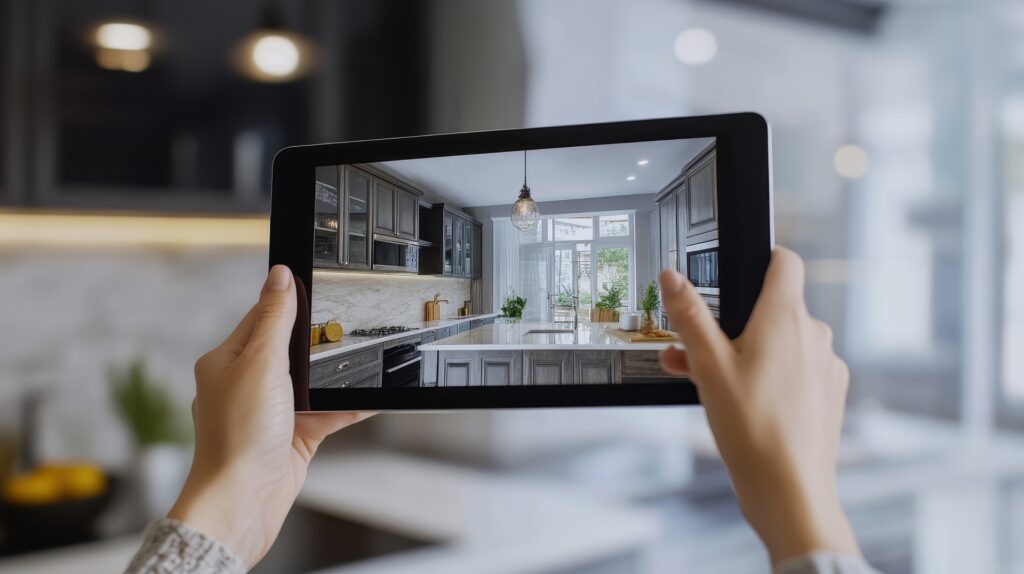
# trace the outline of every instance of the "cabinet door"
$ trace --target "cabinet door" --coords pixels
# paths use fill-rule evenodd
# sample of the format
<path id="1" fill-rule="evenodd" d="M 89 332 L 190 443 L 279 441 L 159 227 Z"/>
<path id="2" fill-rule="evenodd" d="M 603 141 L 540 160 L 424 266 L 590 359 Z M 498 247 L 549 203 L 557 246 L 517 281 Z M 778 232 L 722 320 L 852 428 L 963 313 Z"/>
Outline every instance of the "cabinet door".
<path id="1" fill-rule="evenodd" d="M 669 269 L 678 270 L 678 255 L 676 225 L 676 197 L 674 191 L 659 201 L 660 239 L 660 263 L 662 269 Z"/>
<path id="2" fill-rule="evenodd" d="M 482 252 L 482 226 L 478 224 L 472 224 L 472 243 L 473 247 L 472 264 L 472 276 L 478 278 L 482 277 L 482 263 L 483 259 Z"/>
<path id="3" fill-rule="evenodd" d="M 437 379 L 438 351 L 422 351 L 421 386 L 425 386 L 432 387 L 437 386 Z M 437 330 L 423 332 L 421 343 L 425 344 L 434 342 L 437 338 Z"/>
<path id="4" fill-rule="evenodd" d="M 372 242 L 369 227 L 371 188 L 372 179 L 369 174 L 351 166 L 344 166 L 344 173 L 345 189 L 342 233 L 344 241 L 342 259 L 342 263 L 346 268 L 366 270 L 370 269 Z"/>
<path id="5" fill-rule="evenodd" d="M 478 370 L 480 378 L 479 384 L 483 386 L 506 386 L 522 384 L 522 351 L 489 351 L 479 353 L 479 363 Z"/>
<path id="6" fill-rule="evenodd" d="M 472 385 L 478 378 L 475 372 L 476 368 L 475 354 L 464 352 L 440 352 L 438 360 L 438 385 L 444 387 L 464 387 Z"/>
<path id="7" fill-rule="evenodd" d="M 651 265 L 651 275 L 647 281 L 657 281 L 662 267 L 661 263 L 660 244 L 660 210 L 656 207 L 649 214 L 650 229 L 649 246 Z M 646 281 L 641 285 L 638 285 L 638 291 L 646 287 Z"/>
<path id="8" fill-rule="evenodd" d="M 690 169 L 686 177 L 686 190 L 685 217 L 687 224 L 686 237 L 692 237 L 718 228 L 716 152 L 712 151 L 698 163 Z"/>
<path id="9" fill-rule="evenodd" d="M 384 180 L 374 179 L 373 209 L 374 217 L 374 233 L 380 233 L 394 236 L 397 232 L 396 217 L 396 200 L 397 188 Z"/>
<path id="10" fill-rule="evenodd" d="M 687 192 L 685 184 L 676 189 L 673 193 L 676 199 L 677 210 L 675 223 L 676 245 L 678 250 L 676 262 L 676 270 L 685 276 L 687 264 L 686 248 L 687 242 L 686 240 L 688 228 L 686 218 L 686 198 Z"/>
<path id="11" fill-rule="evenodd" d="M 454 250 L 455 246 L 454 241 L 454 217 L 448 213 L 444 213 L 443 218 L 443 231 L 444 235 L 443 240 L 444 245 L 443 248 L 444 252 L 443 271 L 443 275 L 450 275 L 454 274 L 454 263 L 455 259 Z"/>
<path id="12" fill-rule="evenodd" d="M 468 221 L 464 221 L 464 245 L 463 268 L 463 275 L 467 277 L 472 276 L 473 270 L 473 259 L 475 256 L 476 247 L 473 241 L 473 232 L 474 224 Z"/>
<path id="13" fill-rule="evenodd" d="M 621 382 L 621 374 L 620 353 L 604 351 L 575 351 L 573 368 L 574 372 L 574 382 L 580 384 L 609 384 Z"/>
<path id="14" fill-rule="evenodd" d="M 524 351 L 524 385 L 556 385 L 571 384 L 573 380 L 573 351 Z"/>
<path id="15" fill-rule="evenodd" d="M 464 220 L 458 217 L 454 217 L 454 227 L 455 257 L 453 275 L 460 276 L 464 275 L 463 265 L 463 261 L 465 246 Z"/>
<path id="16" fill-rule="evenodd" d="M 410 192 L 402 189 L 398 189 L 396 194 L 397 222 L 397 235 L 405 239 L 413 240 L 417 240 L 419 236 L 418 223 L 418 200 L 416 196 Z"/>
<path id="17" fill-rule="evenodd" d="M 335 166 L 317 167 L 316 172 L 314 210 L 314 266 L 321 267 L 337 267 L 341 262 L 342 258 L 340 254 L 339 244 L 343 239 L 339 236 L 340 196 L 337 186 L 338 170 Z"/>

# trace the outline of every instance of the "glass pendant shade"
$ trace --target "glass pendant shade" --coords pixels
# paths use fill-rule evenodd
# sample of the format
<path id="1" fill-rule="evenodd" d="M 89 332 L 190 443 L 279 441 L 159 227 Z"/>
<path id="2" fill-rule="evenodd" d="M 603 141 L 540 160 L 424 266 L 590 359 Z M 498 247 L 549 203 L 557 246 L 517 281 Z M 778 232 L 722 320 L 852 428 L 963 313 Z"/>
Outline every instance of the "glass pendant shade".
<path id="1" fill-rule="evenodd" d="M 517 200 L 513 205 L 511 211 L 511 220 L 513 225 L 520 231 L 527 231 L 535 228 L 540 218 L 540 212 L 538 207 L 532 198 L 530 192 L 526 179 L 526 152 L 524 149 L 524 183 Z"/>

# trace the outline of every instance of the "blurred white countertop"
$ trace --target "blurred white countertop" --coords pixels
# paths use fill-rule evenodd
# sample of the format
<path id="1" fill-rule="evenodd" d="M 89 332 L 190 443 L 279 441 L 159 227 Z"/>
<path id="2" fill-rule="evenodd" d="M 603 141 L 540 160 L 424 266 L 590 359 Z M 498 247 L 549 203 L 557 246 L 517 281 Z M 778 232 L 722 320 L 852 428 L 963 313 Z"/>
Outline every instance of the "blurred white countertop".
<path id="1" fill-rule="evenodd" d="M 469 321 L 497 316 L 500 313 L 483 313 L 472 315 L 453 317 L 432 321 L 419 321 L 407 324 L 412 330 L 381 337 L 354 337 L 346 334 L 340 342 L 323 344 L 311 348 L 310 361 L 315 361 L 348 352 L 377 345 L 388 341 L 400 339 L 425 332 L 430 330 L 458 324 Z"/>
<path id="2" fill-rule="evenodd" d="M 490 350 L 576 350 L 656 351 L 665 349 L 675 344 L 682 346 L 678 341 L 668 342 L 639 342 L 631 343 L 611 335 L 608 331 L 618 328 L 618 323 L 580 323 L 576 330 L 572 332 L 572 325 L 564 323 L 504 323 L 496 321 L 493 325 L 485 325 L 473 330 L 427 344 L 421 345 L 420 349 L 433 351 Z M 554 329 L 569 329 L 570 333 L 528 333 L 532 330 L 552 330 Z"/>

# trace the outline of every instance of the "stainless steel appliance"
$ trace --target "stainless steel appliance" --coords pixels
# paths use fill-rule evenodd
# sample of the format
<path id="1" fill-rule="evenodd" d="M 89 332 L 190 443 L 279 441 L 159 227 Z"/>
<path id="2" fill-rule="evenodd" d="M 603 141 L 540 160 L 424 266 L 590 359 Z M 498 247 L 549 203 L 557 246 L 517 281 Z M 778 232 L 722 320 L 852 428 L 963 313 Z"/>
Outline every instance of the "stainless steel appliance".
<path id="1" fill-rule="evenodd" d="M 383 349 L 383 357 L 381 387 L 386 388 L 394 388 L 415 387 L 419 386 L 421 378 L 421 370 L 422 352 L 418 349 L 421 341 L 421 335 L 415 335 L 390 344 Z"/>
<path id="2" fill-rule="evenodd" d="M 719 240 L 714 240 L 686 246 L 686 273 L 689 280 L 706 301 L 714 316 L 720 317 L 720 292 L 718 272 L 719 266 Z"/>
<path id="3" fill-rule="evenodd" d="M 373 238 L 372 261 L 372 269 L 376 271 L 388 271 L 418 273 L 419 269 L 419 247 L 416 241 L 397 239 L 397 238 L 374 234 Z"/>

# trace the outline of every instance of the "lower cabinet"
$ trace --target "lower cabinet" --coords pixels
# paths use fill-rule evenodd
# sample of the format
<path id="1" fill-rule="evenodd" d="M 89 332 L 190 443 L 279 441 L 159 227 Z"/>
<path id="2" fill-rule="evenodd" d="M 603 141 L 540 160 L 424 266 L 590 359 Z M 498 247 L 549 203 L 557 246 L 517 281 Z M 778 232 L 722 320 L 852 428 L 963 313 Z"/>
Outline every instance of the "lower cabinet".
<path id="1" fill-rule="evenodd" d="M 574 351 L 573 356 L 573 362 L 574 382 L 578 384 L 608 384 L 621 382 L 621 353 L 604 351 Z"/>
<path id="2" fill-rule="evenodd" d="M 522 384 L 522 351 L 503 351 L 501 352 L 485 352 L 479 353 L 479 362 L 480 384 L 484 386 L 506 386 Z"/>
<path id="3" fill-rule="evenodd" d="M 474 385 L 479 376 L 476 371 L 475 352 L 439 352 L 438 365 L 438 386 L 447 387 L 462 387 Z"/>
<path id="4" fill-rule="evenodd" d="M 438 364 L 438 385 L 447 387 L 468 386 L 506 386 L 522 384 L 522 351 L 448 351 L 439 353 Z"/>
<path id="5" fill-rule="evenodd" d="M 524 351 L 524 385 L 554 385 L 571 384 L 573 380 L 573 351 Z"/>

